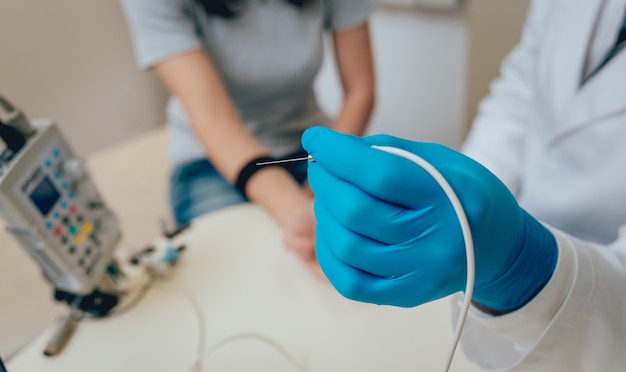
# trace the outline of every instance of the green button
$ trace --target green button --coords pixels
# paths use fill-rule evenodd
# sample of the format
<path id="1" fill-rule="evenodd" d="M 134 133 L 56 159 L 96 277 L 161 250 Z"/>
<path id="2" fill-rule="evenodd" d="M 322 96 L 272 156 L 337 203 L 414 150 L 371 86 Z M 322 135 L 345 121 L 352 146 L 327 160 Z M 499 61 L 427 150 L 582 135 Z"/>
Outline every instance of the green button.
<path id="1" fill-rule="evenodd" d="M 74 225 L 70 225 L 68 229 L 69 229 L 70 234 L 75 235 L 77 234 L 78 230 L 76 226 Z"/>

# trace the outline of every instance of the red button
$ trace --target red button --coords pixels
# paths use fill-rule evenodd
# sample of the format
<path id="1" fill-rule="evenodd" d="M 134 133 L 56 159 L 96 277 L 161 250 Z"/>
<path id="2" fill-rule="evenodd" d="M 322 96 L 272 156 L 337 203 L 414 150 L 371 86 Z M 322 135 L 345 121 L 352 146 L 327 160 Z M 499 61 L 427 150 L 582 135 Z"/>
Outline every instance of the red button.
<path id="1" fill-rule="evenodd" d="M 62 233 L 62 228 L 60 227 L 56 227 L 54 230 L 55 237 L 56 235 L 57 237 L 61 235 Z"/>
<path id="2" fill-rule="evenodd" d="M 69 211 L 71 214 L 75 214 L 77 210 L 76 206 L 72 205 L 71 207 L 70 205 Z"/>

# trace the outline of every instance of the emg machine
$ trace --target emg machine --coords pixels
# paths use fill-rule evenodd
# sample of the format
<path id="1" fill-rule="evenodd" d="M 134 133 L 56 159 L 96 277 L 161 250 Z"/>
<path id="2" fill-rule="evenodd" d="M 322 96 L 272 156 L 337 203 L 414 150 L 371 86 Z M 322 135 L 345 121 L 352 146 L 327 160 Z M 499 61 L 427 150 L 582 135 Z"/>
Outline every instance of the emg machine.
<path id="1" fill-rule="evenodd" d="M 69 304 L 73 312 L 90 313 L 95 316 L 105 316 L 117 303 L 117 295 L 101 289 L 107 271 L 111 270 L 112 254 L 121 236 L 120 228 L 114 215 L 106 206 L 83 163 L 75 154 L 65 140 L 54 122 L 50 120 L 29 120 L 7 100 L 0 95 L 0 131 L 0 136 L 6 146 L 0 154 L 0 214 L 6 222 L 6 228 L 21 244 L 41 267 L 45 277 L 55 289 L 55 299 Z"/>
<path id="2" fill-rule="evenodd" d="M 79 321 L 86 315 L 104 318 L 118 303 L 120 298 L 134 287 L 146 287 L 141 281 L 165 276 L 177 261 L 185 246 L 169 241 L 190 225 L 178 225 L 170 229 L 162 225 L 163 237 L 152 244 L 138 250 L 122 261 L 115 259 L 113 254 L 121 237 L 121 231 L 117 220 L 100 195 L 83 162 L 77 158 L 54 122 L 50 120 L 30 120 L 7 100 L 0 95 L 0 135 L 5 145 L 0 154 L 0 214 L 6 222 L 6 228 L 21 244 L 41 267 L 44 275 L 54 288 L 55 299 L 68 304 L 71 311 L 59 324 L 44 352 L 51 356 L 60 353 Z M 129 271 L 135 274 L 139 281 L 129 277 Z"/>
<path id="3" fill-rule="evenodd" d="M 59 131 L 55 123 L 49 120 L 41 120 L 30 122 L 4 98 L 0 97 L 0 104 L 6 113 L 5 123 L 0 123 L 0 135 L 6 144 L 6 148 L 0 155 L 0 213 L 5 220 L 7 230 L 14 235 L 40 265 L 46 277 L 58 291 L 83 297 L 89 295 L 96 289 L 111 259 L 113 251 L 121 236 L 120 228 L 113 214 L 104 203 L 81 160 L 77 158 Z"/>

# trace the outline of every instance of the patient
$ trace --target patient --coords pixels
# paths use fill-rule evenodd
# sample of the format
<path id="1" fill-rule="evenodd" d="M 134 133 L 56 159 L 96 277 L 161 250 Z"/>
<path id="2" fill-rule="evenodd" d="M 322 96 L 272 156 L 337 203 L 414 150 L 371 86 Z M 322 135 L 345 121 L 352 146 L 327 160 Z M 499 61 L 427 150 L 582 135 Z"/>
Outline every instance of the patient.
<path id="1" fill-rule="evenodd" d="M 374 100 L 374 76 L 368 25 L 370 2 L 361 0 L 280 0 L 258 1 L 223 0 L 121 0 L 133 39 L 138 65 L 144 69 L 154 69 L 173 95 L 167 106 L 167 119 L 171 134 L 169 154 L 174 165 L 170 186 L 171 207 L 177 223 L 184 224 L 203 214 L 220 208 L 251 201 L 263 207 L 283 229 L 286 246 L 315 267 L 314 239 L 315 221 L 312 208 L 312 195 L 306 184 L 306 162 L 282 166 L 256 167 L 257 160 L 306 155 L 299 144 L 303 131 L 313 125 L 328 126 L 342 132 L 363 135 L 370 118 Z M 342 83 L 344 98 L 340 113 L 332 120 L 318 106 L 312 85 L 323 58 L 322 38 L 326 30 L 333 36 L 336 63 Z"/>

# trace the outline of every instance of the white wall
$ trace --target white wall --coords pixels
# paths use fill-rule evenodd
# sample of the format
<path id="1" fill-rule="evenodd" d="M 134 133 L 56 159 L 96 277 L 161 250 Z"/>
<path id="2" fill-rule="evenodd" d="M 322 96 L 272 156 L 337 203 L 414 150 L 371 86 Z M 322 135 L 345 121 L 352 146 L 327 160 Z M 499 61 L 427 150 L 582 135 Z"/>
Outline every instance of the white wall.
<path id="1" fill-rule="evenodd" d="M 370 133 L 385 133 L 416 140 L 438 142 L 455 148 L 460 144 L 464 131 L 465 73 L 467 57 L 466 22 L 464 15 L 460 10 L 453 12 L 438 12 L 423 10 L 407 10 L 379 7 L 373 16 L 371 24 L 377 72 L 377 105 Z M 317 82 L 317 90 L 320 103 L 329 113 L 337 113 L 341 97 L 331 49 L 327 48 L 325 62 Z"/>

